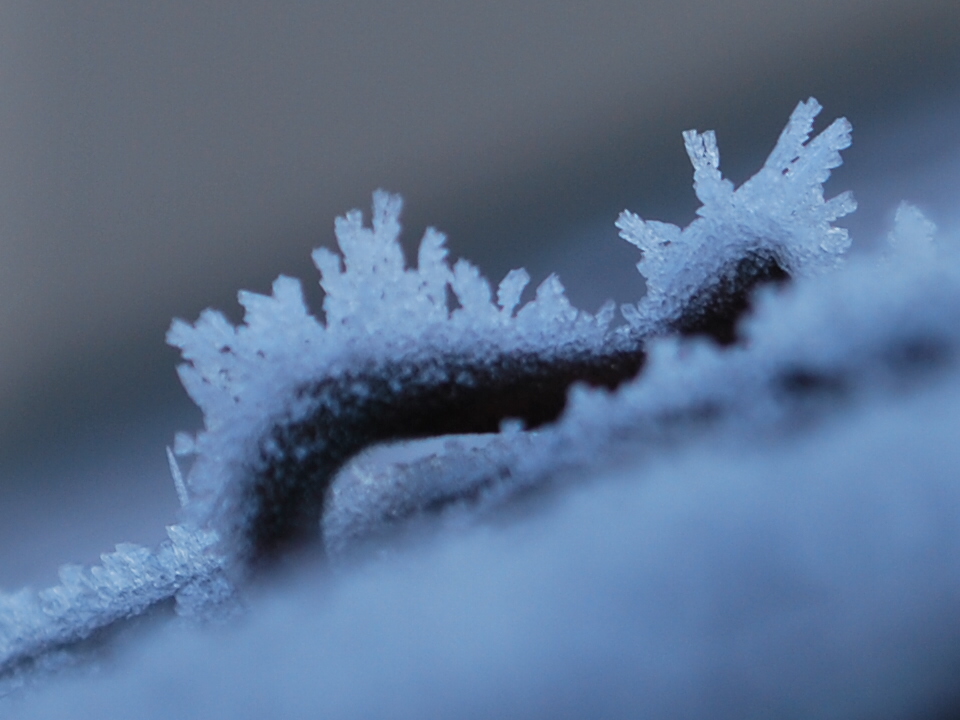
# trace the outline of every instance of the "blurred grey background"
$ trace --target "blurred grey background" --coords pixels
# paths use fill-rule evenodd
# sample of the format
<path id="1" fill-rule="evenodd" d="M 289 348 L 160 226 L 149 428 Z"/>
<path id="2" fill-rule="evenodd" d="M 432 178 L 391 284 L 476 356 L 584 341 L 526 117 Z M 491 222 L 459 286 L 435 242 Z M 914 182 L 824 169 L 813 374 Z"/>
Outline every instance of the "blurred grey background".
<path id="1" fill-rule="evenodd" d="M 861 210 L 847 223 L 861 247 L 883 234 L 901 197 L 918 203 L 941 226 L 953 227 L 960 216 L 960 4 L 953 0 L 645 0 L 453 3 L 422 0 L 167 2 L 0 0 L 0 589 L 51 582 L 59 561 L 90 562 L 118 541 L 156 542 L 178 507 L 162 449 L 178 429 L 195 429 L 201 422 L 174 375 L 178 354 L 163 343 L 172 316 L 193 320 L 204 307 L 215 306 L 240 319 L 234 293 L 241 288 L 264 292 L 279 272 L 302 277 L 314 303 L 321 299 L 308 251 L 333 240 L 333 217 L 353 207 L 368 208 L 371 191 L 380 186 L 405 195 L 405 246 L 413 249 L 427 224 L 448 232 L 453 253 L 473 260 L 495 281 L 511 267 L 526 266 L 536 282 L 556 269 L 577 305 L 593 310 L 608 296 L 623 302 L 637 298 L 636 252 L 616 237 L 613 221 L 625 206 L 648 217 L 686 224 L 697 207 L 680 135 L 685 128 L 717 129 L 725 174 L 740 183 L 761 165 L 795 103 L 813 94 L 824 104 L 823 124 L 842 114 L 854 122 L 854 144 L 828 188 L 855 190 Z"/>

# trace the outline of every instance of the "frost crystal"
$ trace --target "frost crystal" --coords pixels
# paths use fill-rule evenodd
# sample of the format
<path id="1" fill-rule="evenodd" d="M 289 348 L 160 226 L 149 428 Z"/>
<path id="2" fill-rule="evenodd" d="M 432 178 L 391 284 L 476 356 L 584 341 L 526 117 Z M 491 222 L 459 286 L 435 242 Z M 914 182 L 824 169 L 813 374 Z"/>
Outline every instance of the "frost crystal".
<path id="1" fill-rule="evenodd" d="M 118 544 L 115 552 L 101 555 L 101 564 L 87 569 L 74 565 L 65 565 L 60 570 L 60 585 L 36 593 L 26 589 L 11 595 L 0 595 L 0 696 L 21 684 L 28 673 L 57 669 L 76 660 L 57 651 L 95 637 L 99 630 L 135 617 L 165 601 L 176 599 L 180 614 L 195 615 L 204 613 L 204 604 L 213 601 L 226 605 L 227 598 L 198 595 L 194 590 L 195 584 L 213 585 L 222 574 L 222 558 L 211 550 L 217 538 L 213 533 L 174 525 L 167 528 L 169 539 L 154 550 L 131 544 Z"/>
<path id="2" fill-rule="evenodd" d="M 839 151 L 851 145 L 851 125 L 841 117 L 810 141 L 813 121 L 822 108 L 813 98 L 798 105 L 761 171 L 736 190 L 719 172 L 719 153 L 714 132 L 684 132 L 685 147 L 694 167 L 694 186 L 702 207 L 697 211 L 700 217 L 683 230 L 671 224 L 645 220 L 625 210 L 616 223 L 622 237 L 644 253 L 637 267 L 647 280 L 647 293 L 638 306 L 626 305 L 621 309 L 629 323 L 646 334 L 675 330 L 686 331 L 709 323 L 711 294 L 729 292 L 729 285 L 752 275 L 774 279 L 778 269 L 790 276 L 810 275 L 835 266 L 850 244 L 846 230 L 832 226 L 833 221 L 852 212 L 857 207 L 849 192 L 825 202 L 822 187 L 832 169 L 842 164 Z M 690 297 L 704 298 L 691 306 Z"/>
<path id="3" fill-rule="evenodd" d="M 935 255 L 933 240 L 937 229 L 935 224 L 926 218 L 919 209 L 909 203 L 903 202 L 897 209 L 894 221 L 894 228 L 888 236 L 888 242 L 891 249 L 896 252 L 898 261 L 930 261 Z"/>

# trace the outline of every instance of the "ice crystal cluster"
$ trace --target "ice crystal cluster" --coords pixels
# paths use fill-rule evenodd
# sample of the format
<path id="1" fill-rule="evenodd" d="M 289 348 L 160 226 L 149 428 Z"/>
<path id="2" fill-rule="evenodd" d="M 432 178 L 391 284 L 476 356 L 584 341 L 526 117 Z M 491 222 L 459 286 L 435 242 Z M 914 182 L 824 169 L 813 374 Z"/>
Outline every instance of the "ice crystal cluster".
<path id="1" fill-rule="evenodd" d="M 400 199 L 380 191 L 374 195 L 372 228 L 365 228 L 359 210 L 337 220 L 336 231 L 342 257 L 322 248 L 313 253 L 325 292 L 323 322 L 307 312 L 298 280 L 280 277 L 270 297 L 241 292 L 240 301 L 246 311 L 244 324 L 234 328 L 218 313 L 208 310 L 195 325 L 174 322 L 168 340 L 182 349 L 186 363 L 179 369 L 184 386 L 204 412 L 205 428 L 195 439 L 179 437 L 176 451 L 196 456 L 189 478 L 187 512 L 193 523 L 212 526 L 232 539 L 226 552 L 249 553 L 243 530 L 252 522 L 251 513 L 274 514 L 270 521 L 279 524 L 294 514 L 282 484 L 302 484 L 305 472 L 297 466 L 293 478 L 277 477 L 258 508 L 247 492 L 258 470 L 280 467 L 285 461 L 317 465 L 305 473 L 328 473 L 370 441 L 430 433 L 437 419 L 426 416 L 423 407 L 410 407 L 406 417 L 370 438 L 378 423 L 390 420 L 383 408 L 399 414 L 402 403 L 456 403 L 460 396 L 471 407 L 488 382 L 516 357 L 526 364 L 543 365 L 576 357 L 592 358 L 604 353 L 613 305 L 595 317 L 571 307 L 556 276 L 539 286 L 534 300 L 516 310 L 528 276 L 523 270 L 511 272 L 499 285 L 495 304 L 487 281 L 466 260 L 449 267 L 441 233 L 429 229 L 420 246 L 418 268 L 406 268 L 398 240 Z M 285 428 L 295 427 L 318 412 L 325 413 L 312 437 L 291 443 L 278 436 Z M 292 487 L 298 505 L 320 502 Z M 456 310 L 448 307 L 448 288 L 456 297 Z M 436 390 L 455 397 L 435 399 Z"/>
<path id="2" fill-rule="evenodd" d="M 623 238 L 638 247 L 647 293 L 615 320 L 612 304 L 593 315 L 572 308 L 554 276 L 524 305 L 525 271 L 511 271 L 494 292 L 470 263 L 448 263 L 442 234 L 427 230 L 414 268 L 406 267 L 398 242 L 400 199 L 377 192 L 369 228 L 357 210 L 336 221 L 339 252 L 315 251 L 325 297 L 321 316 L 307 309 L 298 281 L 281 276 L 269 296 L 239 293 L 247 315 L 239 327 L 209 310 L 194 324 L 175 321 L 168 340 L 184 352 L 180 378 L 205 415 L 202 431 L 177 436 L 174 472 L 184 511 L 168 542 L 153 550 L 122 545 L 94 569 L 64 568 L 60 587 L 0 599 L 0 671 L 7 688 L 90 655 L 91 642 L 124 621 L 173 605 L 178 615 L 210 620 L 232 614 L 249 600 L 247 623 L 221 634 L 185 629 L 153 639 L 128 671 L 65 687 L 64 701 L 42 690 L 16 707 L 28 715 L 142 716 L 141 698 L 159 692 L 153 677 L 176 677 L 192 689 L 155 714 L 238 717 L 269 697 L 269 713 L 281 716 L 516 717 L 635 716 L 641 706 L 648 717 L 900 716 L 938 711 L 951 697 L 960 665 L 960 485 L 955 481 L 960 375 L 960 259 L 934 242 L 935 227 L 913 206 L 901 205 L 885 252 L 844 261 L 850 238 L 832 223 L 856 207 L 849 193 L 825 200 L 822 185 L 850 142 L 850 125 L 841 118 L 811 139 L 817 102 L 799 104 L 762 170 L 738 189 L 722 178 L 714 134 L 684 133 L 702 209 L 685 229 L 623 213 L 617 223 Z M 306 548 L 323 553 L 326 571 L 269 602 L 247 596 L 273 568 Z M 430 437 L 419 444 L 377 449 L 377 442 Z"/>
<path id="3" fill-rule="evenodd" d="M 646 221 L 626 210 L 616 222 L 623 238 L 643 251 L 638 268 L 646 279 L 647 293 L 637 308 L 626 304 L 622 309 L 629 323 L 648 332 L 669 330 L 691 312 L 690 302 L 717 301 L 717 297 L 697 298 L 705 288 L 721 284 L 733 264 L 741 264 L 746 271 L 768 272 L 771 262 L 793 277 L 806 276 L 835 266 L 850 244 L 846 230 L 831 224 L 857 208 L 849 191 L 824 202 L 822 185 L 833 169 L 841 164 L 840 151 L 851 144 L 851 125 L 840 118 L 813 139 L 809 139 L 815 117 L 822 108 L 812 99 L 797 108 L 761 171 L 737 189 L 719 171 L 719 153 L 714 132 L 685 131 L 684 142 L 694 168 L 694 188 L 702 205 L 698 212 L 699 218 L 684 229 L 668 223 Z"/>

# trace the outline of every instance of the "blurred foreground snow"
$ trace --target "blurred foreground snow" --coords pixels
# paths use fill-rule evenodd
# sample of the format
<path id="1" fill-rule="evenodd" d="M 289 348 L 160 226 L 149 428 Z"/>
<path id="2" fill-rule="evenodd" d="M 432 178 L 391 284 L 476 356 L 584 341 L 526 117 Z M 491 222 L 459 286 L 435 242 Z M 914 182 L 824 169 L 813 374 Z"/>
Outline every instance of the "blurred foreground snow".
<path id="1" fill-rule="evenodd" d="M 731 445 L 710 440 L 652 460 L 627 460 L 589 472 L 588 481 L 513 521 L 452 532 L 332 576 L 323 569 L 305 567 L 296 579 L 255 596 L 242 623 L 204 632 L 165 627 L 125 649 L 102 675 L 66 680 L 17 706 L 23 717 L 251 718 L 256 717 L 652 717 L 923 717 L 956 699 L 960 656 L 960 378 L 954 376 L 914 394 L 878 399 L 788 439 Z"/>

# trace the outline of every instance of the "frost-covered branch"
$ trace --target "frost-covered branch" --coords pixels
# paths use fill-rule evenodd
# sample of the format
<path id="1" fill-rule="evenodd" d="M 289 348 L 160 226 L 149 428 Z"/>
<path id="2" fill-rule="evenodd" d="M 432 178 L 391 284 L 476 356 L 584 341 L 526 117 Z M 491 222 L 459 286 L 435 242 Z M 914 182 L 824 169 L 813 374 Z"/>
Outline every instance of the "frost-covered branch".
<path id="1" fill-rule="evenodd" d="M 646 339 L 665 332 L 706 333 L 721 342 L 732 341 L 735 325 L 756 285 L 833 266 L 848 243 L 846 233 L 830 223 L 855 207 L 847 194 L 825 203 L 821 185 L 850 141 L 848 122 L 840 119 L 811 141 L 808 136 L 820 105 L 812 100 L 799 104 L 761 173 L 736 190 L 718 174 L 719 157 L 712 134 L 686 133 L 687 148 L 694 165 L 701 217 L 684 230 L 625 213 L 618 222 L 624 237 L 644 251 L 639 267 L 650 288 L 639 308 L 625 306 L 629 326 L 611 329 L 612 307 L 608 305 L 595 317 L 571 307 L 558 280 L 551 276 L 540 287 L 534 300 L 515 311 L 527 274 L 517 270 L 503 279 L 494 304 L 489 285 L 467 261 L 447 264 L 443 236 L 429 229 L 421 243 L 417 269 L 406 268 L 398 241 L 400 199 L 377 192 L 370 230 L 357 210 L 336 221 L 341 257 L 321 248 L 313 254 L 326 295 L 323 321 L 308 314 L 297 281 L 281 277 L 271 298 L 241 292 L 246 321 L 235 329 L 218 313 L 206 312 L 194 326 L 175 322 L 168 340 L 182 349 L 186 363 L 180 370 L 185 387 L 204 412 L 205 428 L 191 448 L 197 457 L 188 481 L 197 498 L 189 510 L 192 521 L 213 527 L 226 539 L 224 547 L 241 566 L 263 563 L 304 542 L 314 541 L 332 475 L 350 457 L 373 442 L 454 433 L 495 431 L 502 420 L 518 417 L 531 428 L 559 417 L 569 388 L 575 381 L 611 389 L 635 375 L 643 364 Z M 448 288 L 458 300 L 455 309 L 447 303 Z"/>
<path id="2" fill-rule="evenodd" d="M 181 380 L 204 414 L 204 428 L 196 436 L 178 435 L 174 452 L 193 461 L 179 494 L 185 502 L 181 527 L 157 551 L 123 548 L 90 571 L 67 571 L 61 586 L 39 594 L 22 593 L 3 601 L 1 673 L 9 674 L 101 629 L 175 597 L 182 608 L 217 606 L 249 572 L 306 543 L 320 543 L 320 520 L 327 509 L 326 529 L 334 527 L 329 501 L 335 472 L 360 450 L 379 441 L 469 432 L 491 432 L 518 419 L 529 429 L 560 420 L 559 427 L 543 435 L 549 445 L 575 424 L 584 442 L 555 453 L 555 467 L 593 435 L 614 434 L 614 423 L 665 426 L 675 382 L 670 368 L 663 369 L 661 334 L 705 335 L 729 345 L 757 287 L 835 267 L 849 240 L 832 222 L 855 207 L 848 194 L 825 202 L 821 187 L 850 141 L 848 122 L 840 119 L 811 140 L 812 120 L 820 108 L 814 100 L 799 104 L 762 171 L 737 190 L 719 174 L 719 154 L 713 133 L 684 135 L 694 169 L 701 216 L 684 230 L 625 212 L 617 223 L 623 237 L 642 250 L 639 267 L 649 291 L 639 304 L 622 308 L 628 324 L 614 327 L 612 303 L 593 316 L 570 306 L 557 277 L 548 277 L 528 304 L 518 302 L 529 278 L 522 269 L 506 275 L 495 296 L 486 280 L 465 260 L 449 265 L 442 234 L 428 229 L 420 245 L 417 268 L 406 268 L 398 241 L 400 198 L 376 192 L 370 228 L 357 210 L 336 221 L 339 255 L 322 248 L 313 253 L 325 294 L 322 318 L 308 312 L 298 280 L 279 277 L 270 296 L 240 292 L 245 322 L 235 327 L 216 311 L 205 311 L 196 323 L 174 322 L 167 339 L 182 350 Z M 644 367 L 652 347 L 654 369 L 613 396 L 608 424 L 579 421 L 584 395 L 564 414 L 570 388 L 581 383 L 610 392 L 628 382 Z M 490 497 L 488 485 L 475 492 L 467 481 L 460 492 L 409 487 L 404 513 L 442 507 L 451 499 Z M 517 486 L 539 482 L 550 463 L 528 468 L 516 460 Z M 691 388 L 703 383 L 699 367 L 678 355 L 676 377 L 692 372 Z M 646 413 L 645 389 L 663 383 L 657 413 Z M 714 378 L 721 387 L 725 354 L 712 350 Z M 687 412 L 689 397 L 678 390 L 673 407 Z M 337 548 L 350 540 L 341 532 Z"/>
<path id="3" fill-rule="evenodd" d="M 224 603 L 232 602 L 232 589 L 222 574 L 223 560 L 213 549 L 217 537 L 211 532 L 175 525 L 167 528 L 168 539 L 153 550 L 133 544 L 118 544 L 115 552 L 102 555 L 100 565 L 88 568 L 67 564 L 60 569 L 60 585 L 36 593 L 28 589 L 12 594 L 0 595 L 0 696 L 19 685 L 29 673 L 55 670 L 71 663 L 70 652 L 79 643 L 94 638 L 106 628 L 117 625 L 170 601 L 176 601 L 178 614 L 182 616 L 204 615 L 212 604 L 225 607 Z"/>

